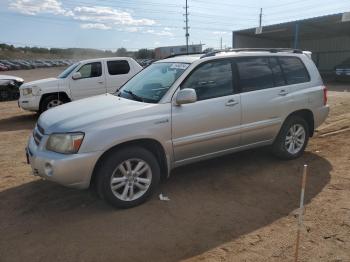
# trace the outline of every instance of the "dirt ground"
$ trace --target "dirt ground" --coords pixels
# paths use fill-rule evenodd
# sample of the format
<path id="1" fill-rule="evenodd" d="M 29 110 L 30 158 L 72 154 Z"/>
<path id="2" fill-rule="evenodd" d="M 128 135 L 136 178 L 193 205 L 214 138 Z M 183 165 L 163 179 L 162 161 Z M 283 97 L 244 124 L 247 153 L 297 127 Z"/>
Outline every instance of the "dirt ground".
<path id="1" fill-rule="evenodd" d="M 292 161 L 280 161 L 271 156 L 267 149 L 257 149 L 191 165 L 174 170 L 169 180 L 161 185 L 159 191 L 169 197 L 170 201 L 160 201 L 156 195 L 148 202 L 136 208 L 125 210 L 114 210 L 89 191 L 80 191 L 66 188 L 30 175 L 30 167 L 25 163 L 24 147 L 37 118 L 34 114 L 22 111 L 15 102 L 0 102 L 0 261 L 144 261 L 240 261 L 293 261 L 297 222 L 296 213 L 299 201 L 302 168 L 305 163 L 309 165 L 309 171 L 306 192 L 305 228 L 302 232 L 300 253 L 301 261 L 350 261 L 350 86 L 329 85 L 330 116 L 325 124 L 319 128 L 311 140 L 303 157 Z M 59 69 L 41 69 L 6 73 L 23 76 L 26 81 L 57 75 Z"/>

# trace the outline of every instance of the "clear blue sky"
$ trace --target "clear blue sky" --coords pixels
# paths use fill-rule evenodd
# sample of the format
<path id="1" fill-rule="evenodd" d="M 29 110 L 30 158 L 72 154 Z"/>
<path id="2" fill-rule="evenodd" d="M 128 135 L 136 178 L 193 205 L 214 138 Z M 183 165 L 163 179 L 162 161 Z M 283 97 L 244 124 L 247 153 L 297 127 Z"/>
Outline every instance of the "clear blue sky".
<path id="1" fill-rule="evenodd" d="M 0 41 L 16 45 L 22 45 L 52 47 L 80 47 L 106 49 L 115 49 L 121 47 L 125 47 L 130 50 L 168 45 L 185 44 L 184 29 L 184 9 L 185 1 L 137 0 L 132 1 L 126 0 L 0 0 Z M 209 47 L 218 48 L 220 44 L 220 38 L 223 37 L 223 46 L 231 46 L 231 31 L 239 29 L 248 28 L 257 26 L 260 8 L 263 8 L 263 25 L 271 24 L 336 13 L 350 11 L 350 0 L 259 0 L 234 1 L 230 0 L 215 1 L 211 0 L 188 0 L 189 8 L 190 43 L 203 43 L 205 48 Z"/>

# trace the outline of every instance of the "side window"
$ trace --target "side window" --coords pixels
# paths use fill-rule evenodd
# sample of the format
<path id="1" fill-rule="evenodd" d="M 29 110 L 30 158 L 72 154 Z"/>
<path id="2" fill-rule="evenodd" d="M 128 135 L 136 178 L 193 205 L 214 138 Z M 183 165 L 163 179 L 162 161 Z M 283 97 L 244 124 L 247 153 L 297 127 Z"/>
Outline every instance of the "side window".
<path id="1" fill-rule="evenodd" d="M 266 57 L 247 57 L 241 58 L 236 60 L 237 67 L 239 75 L 239 84 L 242 92 L 247 92 L 265 89 L 274 87 L 274 81 L 272 71 L 269 65 L 269 59 Z"/>
<path id="2" fill-rule="evenodd" d="M 108 71 L 110 75 L 115 75 L 128 74 L 130 70 L 130 68 L 129 63 L 125 60 L 117 60 L 115 61 L 107 61 L 107 65 Z"/>
<path id="3" fill-rule="evenodd" d="M 181 87 L 182 89 L 187 88 L 192 88 L 196 90 L 198 100 L 203 100 L 218 97 L 225 96 L 233 94 L 232 70 L 231 66 L 231 62 L 226 60 L 209 62 L 202 65 L 193 72 Z"/>
<path id="4" fill-rule="evenodd" d="M 82 67 L 77 71 L 81 73 L 83 79 L 84 78 L 89 78 L 98 77 L 102 75 L 102 67 L 100 62 L 92 62 L 94 63 L 89 63 L 82 66 Z"/>
<path id="5" fill-rule="evenodd" d="M 293 57 L 279 57 L 278 59 L 280 63 L 287 82 L 287 84 L 296 84 L 310 81 L 310 78 L 308 73 L 303 63 L 299 58 Z"/>
<path id="6" fill-rule="evenodd" d="M 276 87 L 286 85 L 285 81 L 280 65 L 275 57 L 270 57 L 269 60 L 271 69 L 273 73 L 274 82 L 274 86 Z"/>

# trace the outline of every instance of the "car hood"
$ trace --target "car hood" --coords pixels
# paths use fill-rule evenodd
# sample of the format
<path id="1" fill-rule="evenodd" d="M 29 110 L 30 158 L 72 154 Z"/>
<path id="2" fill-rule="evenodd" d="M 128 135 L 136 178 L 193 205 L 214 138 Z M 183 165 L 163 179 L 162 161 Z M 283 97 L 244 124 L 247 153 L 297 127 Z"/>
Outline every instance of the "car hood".
<path id="1" fill-rule="evenodd" d="M 0 80 L 14 80 L 19 82 L 23 82 L 23 79 L 19 77 L 7 75 L 0 75 Z"/>
<path id="2" fill-rule="evenodd" d="M 85 131 L 90 128 L 98 128 L 106 124 L 114 124 L 118 121 L 124 120 L 140 114 L 140 110 L 144 114 L 146 109 L 156 106 L 158 104 L 148 104 L 119 97 L 109 94 L 101 95 L 83 99 L 72 102 L 53 108 L 43 113 L 39 118 L 38 123 L 44 130 L 45 134 L 48 134 L 62 132 L 66 132 Z"/>
<path id="3" fill-rule="evenodd" d="M 23 88 L 35 86 L 37 86 L 41 88 L 44 87 L 49 87 L 58 86 L 59 82 L 59 79 L 57 78 L 45 78 L 47 79 L 42 79 L 25 83 L 20 87 Z"/>

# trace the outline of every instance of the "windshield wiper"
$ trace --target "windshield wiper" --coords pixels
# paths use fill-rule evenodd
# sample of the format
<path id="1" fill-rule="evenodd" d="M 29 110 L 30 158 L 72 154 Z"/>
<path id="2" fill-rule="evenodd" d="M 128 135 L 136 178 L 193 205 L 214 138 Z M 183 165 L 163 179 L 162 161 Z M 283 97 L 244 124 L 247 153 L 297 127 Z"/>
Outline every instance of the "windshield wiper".
<path id="1" fill-rule="evenodd" d="M 142 97 L 138 96 L 131 91 L 129 90 L 122 90 L 122 92 L 124 92 L 132 96 L 132 98 L 133 98 L 138 101 L 143 102 L 144 102 L 144 99 Z"/>

